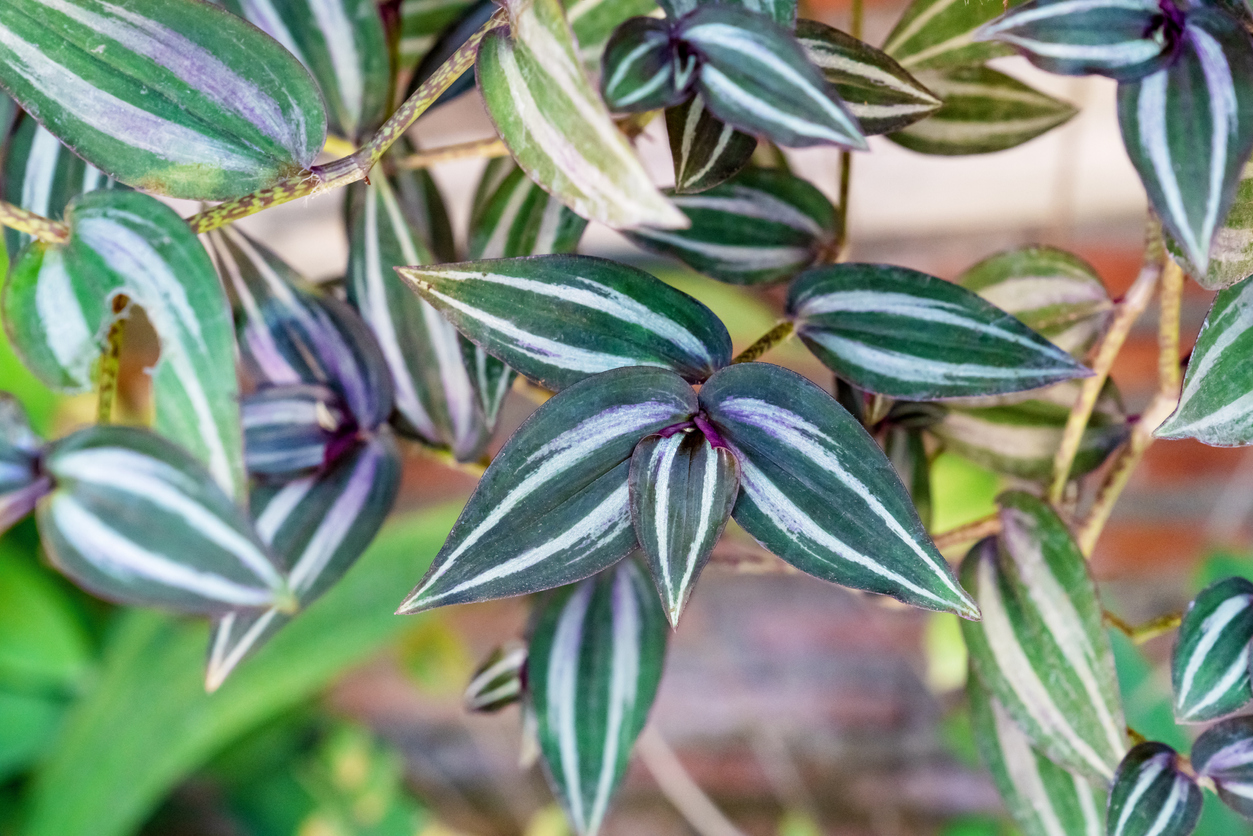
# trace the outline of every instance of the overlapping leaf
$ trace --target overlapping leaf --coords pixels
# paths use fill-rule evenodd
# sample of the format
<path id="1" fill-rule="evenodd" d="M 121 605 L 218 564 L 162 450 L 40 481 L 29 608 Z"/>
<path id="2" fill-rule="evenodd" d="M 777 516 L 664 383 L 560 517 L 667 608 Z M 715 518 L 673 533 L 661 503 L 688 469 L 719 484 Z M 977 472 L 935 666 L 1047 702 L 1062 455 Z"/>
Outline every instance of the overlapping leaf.
<path id="1" fill-rule="evenodd" d="M 31 430 L 24 411 L 15 397 L 5 392 L 0 392 L 0 534 L 33 510 L 37 501 L 51 489 L 51 480 L 41 472 L 40 461 L 42 440 Z"/>
<path id="2" fill-rule="evenodd" d="M 641 112 L 678 105 L 690 95 L 690 88 L 696 76 L 697 66 L 696 56 L 679 50 L 673 41 L 670 21 L 638 16 L 629 20 L 617 28 L 605 47 L 601 83 L 602 97 L 612 111 L 626 113 Z"/>
<path id="3" fill-rule="evenodd" d="M 628 472 L 632 451 L 643 437 L 688 420 L 696 410 L 695 393 L 680 377 L 666 370 L 636 367 L 617 369 L 580 382 L 546 402 L 510 439 L 487 470 L 425 578 L 401 605 L 399 612 L 416 612 L 438 606 L 517 595 L 572 583 L 612 565 L 637 547 L 628 500 Z"/>
<path id="4" fill-rule="evenodd" d="M 740 490 L 733 514 L 736 521 L 762 545 L 802 571 L 842 585 L 889 595 L 912 605 L 977 618 L 978 611 L 932 543 L 890 463 L 864 429 L 830 395 L 797 374 L 765 363 L 744 363 L 725 368 L 703 385 L 699 397 L 703 415 L 737 458 L 740 468 Z"/>
<path id="5" fill-rule="evenodd" d="M 717 2 L 747 10 L 764 16 L 781 26 L 788 29 L 794 28 L 797 22 L 797 0 L 661 0 L 659 4 L 671 19 L 677 19 L 701 6 Z"/>
<path id="6" fill-rule="evenodd" d="M 630 18 L 641 16 L 650 16 L 656 12 L 657 4 L 652 0 L 564 0 L 566 11 L 578 49 L 579 56 L 587 72 L 594 76 L 599 70 L 604 49 L 614 30 Z"/>
<path id="7" fill-rule="evenodd" d="M 466 689 L 463 702 L 468 711 L 479 712 L 494 712 L 519 701 L 523 692 L 522 675 L 527 659 L 527 648 L 520 643 L 511 643 L 494 649 L 477 669 Z"/>
<path id="8" fill-rule="evenodd" d="M 1196 774 L 1212 781 L 1222 802 L 1246 818 L 1253 818 L 1253 719 L 1245 715 L 1220 722 L 1207 729 L 1194 743 L 1191 750 L 1191 762 Z"/>
<path id="9" fill-rule="evenodd" d="M 345 439 L 357 434 L 356 422 L 333 389 L 322 384 L 289 384 L 265 387 L 242 400 L 241 409 L 245 440 L 245 463 L 249 473 L 263 478 L 284 480 L 298 477 L 319 469 L 337 456 Z"/>
<path id="10" fill-rule="evenodd" d="M 1219 718 L 1237 711 L 1253 700 L 1253 683 L 1250 679 L 1250 644 L 1253 640 L 1253 584 L 1244 578 L 1232 577 L 1212 585 L 1199 594 L 1190 605 L 1178 631 L 1172 662 L 1172 681 L 1176 719 L 1182 722 L 1202 722 Z"/>
<path id="11" fill-rule="evenodd" d="M 672 369 L 689 381 L 701 381 L 731 360 L 731 342 L 724 326 L 707 307 L 636 268 L 602 259 L 567 254 L 400 269 L 400 274 L 467 337 L 520 373 L 556 391 L 590 375 L 625 366 L 651 365 Z"/>
<path id="12" fill-rule="evenodd" d="M 884 451 L 906 489 L 924 527 L 930 529 L 933 509 L 930 469 L 931 462 L 926 447 L 924 435 L 922 430 L 893 425 L 887 431 L 884 441 Z"/>
<path id="13" fill-rule="evenodd" d="M 326 114 L 316 85 L 302 66 L 281 45 L 237 17 L 207 3 L 171 3 L 164 0 L 133 0 L 121 6 L 102 0 L 10 0 L 0 7 L 0 85 L 43 125 L 87 161 L 126 184 L 163 194 L 192 199 L 229 199 L 263 188 L 305 170 L 323 147 Z"/>
<path id="14" fill-rule="evenodd" d="M 529 700 L 537 719 L 537 732 L 547 777 L 579 836 L 596 836 L 614 793 L 624 777 L 633 745 L 645 723 L 661 677 L 666 647 L 666 622 L 660 604 L 636 562 L 628 560 L 596 577 L 562 590 L 544 603 L 530 644 L 527 671 Z"/>
<path id="15" fill-rule="evenodd" d="M 704 191 L 732 177 L 748 164 L 757 146 L 757 139 L 717 119 L 705 106 L 701 98 L 696 96 L 684 104 L 666 111 L 666 123 L 675 173 L 675 194 L 690 194 Z"/>
<path id="16" fill-rule="evenodd" d="M 1253 164 L 1246 164 L 1236 188 L 1234 200 L 1223 224 L 1216 230 L 1210 247 L 1208 268 L 1204 274 L 1193 272 L 1193 278 L 1206 290 L 1220 290 L 1236 283 L 1253 274 Z M 1172 240 L 1168 240 L 1167 244 L 1173 254 L 1181 258 L 1185 257 L 1180 247 Z"/>
<path id="17" fill-rule="evenodd" d="M 980 64 L 992 58 L 1013 53 L 1003 44 L 975 40 L 975 34 L 978 29 L 1001 14 L 1004 7 L 999 0 L 913 0 L 886 40 L 882 50 L 911 72 L 927 69 L 946 69 Z"/>
<path id="18" fill-rule="evenodd" d="M 1134 747 L 1119 766 L 1109 797 L 1107 836 L 1187 836 L 1193 832 L 1200 818 L 1203 796 L 1195 781 L 1180 769 L 1177 751 L 1163 743 L 1145 742 Z"/>

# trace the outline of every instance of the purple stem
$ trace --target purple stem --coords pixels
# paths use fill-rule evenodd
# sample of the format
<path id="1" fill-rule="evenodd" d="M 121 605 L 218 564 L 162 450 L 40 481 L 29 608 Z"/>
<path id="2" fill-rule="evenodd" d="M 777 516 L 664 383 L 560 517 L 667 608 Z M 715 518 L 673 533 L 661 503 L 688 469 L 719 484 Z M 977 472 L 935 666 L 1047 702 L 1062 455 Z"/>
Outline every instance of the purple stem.
<path id="1" fill-rule="evenodd" d="M 692 421 L 695 425 L 704 435 L 713 448 L 719 448 L 730 449 L 727 443 L 702 413 L 698 413 L 693 417 Z"/>

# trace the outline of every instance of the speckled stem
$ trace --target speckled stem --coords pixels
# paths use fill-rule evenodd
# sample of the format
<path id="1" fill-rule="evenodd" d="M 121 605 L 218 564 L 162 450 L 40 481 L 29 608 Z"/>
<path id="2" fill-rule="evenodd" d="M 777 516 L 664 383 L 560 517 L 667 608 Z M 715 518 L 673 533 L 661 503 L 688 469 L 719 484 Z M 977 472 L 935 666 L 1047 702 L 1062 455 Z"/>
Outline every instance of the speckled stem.
<path id="1" fill-rule="evenodd" d="M 39 215 L 0 200 L 0 224 L 30 235 L 42 241 L 50 243 L 64 243 L 69 237 L 70 232 L 67 225 Z"/>

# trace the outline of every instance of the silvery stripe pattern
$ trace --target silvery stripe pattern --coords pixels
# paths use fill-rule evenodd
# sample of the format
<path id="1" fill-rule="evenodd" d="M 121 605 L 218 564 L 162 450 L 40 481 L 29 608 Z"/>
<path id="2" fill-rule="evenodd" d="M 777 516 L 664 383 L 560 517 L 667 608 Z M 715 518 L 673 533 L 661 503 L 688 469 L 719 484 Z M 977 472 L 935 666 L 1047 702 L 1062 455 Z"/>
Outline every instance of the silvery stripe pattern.
<path id="1" fill-rule="evenodd" d="M 1253 720 L 1245 715 L 1216 723 L 1199 736 L 1191 748 L 1192 767 L 1198 775 L 1213 781 L 1220 797 L 1228 806 L 1247 818 L 1253 811 Z"/>
<path id="2" fill-rule="evenodd" d="M 522 695 L 522 673 L 527 657 L 527 648 L 520 643 L 510 643 L 496 648 L 478 668 L 466 688 L 463 701 L 468 711 L 496 711 L 519 700 Z"/>
<path id="3" fill-rule="evenodd" d="M 1202 794 L 1196 783 L 1179 769 L 1177 753 L 1165 744 L 1149 742 L 1135 746 L 1119 766 L 1110 794 L 1108 809 L 1108 836 L 1187 836 L 1195 828 L 1201 812 Z"/>
<path id="4" fill-rule="evenodd" d="M 675 170 L 675 194 L 697 193 L 717 185 L 740 171 L 749 161 L 758 143 L 755 137 L 739 132 L 733 127 L 713 117 L 705 107 L 702 98 L 697 95 L 684 104 L 666 111 L 667 128 Z"/>
<path id="5" fill-rule="evenodd" d="M 1183 722 L 1199 722 L 1216 719 L 1239 710 L 1253 700 L 1253 684 L 1250 680 L 1250 644 L 1253 640 L 1253 584 L 1243 578 L 1233 577 L 1211 585 L 1190 604 L 1178 631 L 1172 662 L 1172 680 L 1176 718 Z"/>

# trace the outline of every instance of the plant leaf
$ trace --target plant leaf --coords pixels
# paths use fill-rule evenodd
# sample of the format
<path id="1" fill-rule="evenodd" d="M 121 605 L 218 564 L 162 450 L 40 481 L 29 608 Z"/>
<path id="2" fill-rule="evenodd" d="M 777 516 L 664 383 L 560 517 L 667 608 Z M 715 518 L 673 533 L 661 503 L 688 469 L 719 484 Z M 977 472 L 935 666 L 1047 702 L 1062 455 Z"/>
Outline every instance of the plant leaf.
<path id="1" fill-rule="evenodd" d="M 1023 492 L 1008 492 L 999 499 L 1002 535 L 976 544 L 962 564 L 962 583 L 972 590 L 984 618 L 980 624 L 962 623 L 963 633 L 974 669 L 983 683 L 1037 747 L 1062 768 L 1107 782 L 1126 751 L 1125 726 L 1111 646 L 1104 630 L 1103 612 L 1085 561 L 1064 524 L 1043 501 Z"/>
<path id="2" fill-rule="evenodd" d="M 31 430 L 24 411 L 15 397 L 7 392 L 0 392 L 0 535 L 31 512 L 40 498 L 51 489 L 51 480 L 41 473 L 40 461 L 42 440 Z"/>
<path id="3" fill-rule="evenodd" d="M 1012 54 L 1012 50 L 1003 44 L 975 40 L 975 33 L 982 26 L 1000 15 L 1004 7 L 998 0 L 913 0 L 884 43 L 883 50 L 911 73 L 926 69 L 946 69 L 978 65 L 992 58 Z M 1010 7 L 1017 4 L 1011 0 Z"/>
<path id="4" fill-rule="evenodd" d="M 1198 776 L 1211 779 L 1219 797 L 1225 804 L 1246 818 L 1253 818 L 1253 801 L 1249 800 L 1253 792 L 1253 717 L 1243 716 L 1222 721 L 1213 725 L 1197 738 L 1191 749 L 1192 766 Z"/>
<path id="5" fill-rule="evenodd" d="M 181 218 L 158 200 L 136 192 L 97 191 L 77 199 L 66 212 L 71 234 L 66 244 L 34 243 L 20 253 L 6 284 L 3 303 L 5 321 L 15 349 L 34 373 L 48 385 L 71 391 L 89 390 L 105 334 L 117 315 L 112 310 L 112 298 L 122 293 L 144 310 L 161 342 L 161 356 L 152 369 L 155 430 L 193 453 L 207 465 L 215 480 L 231 495 L 243 497 L 244 476 L 238 388 L 233 361 L 235 348 L 227 301 L 209 257 Z"/>
<path id="6" fill-rule="evenodd" d="M 1193 832 L 1199 819 L 1203 801 L 1202 793 L 1194 780 L 1180 770 L 1177 751 L 1163 743 L 1147 742 L 1133 747 L 1119 766 L 1109 797 L 1107 833 L 1111 836 L 1187 836 Z"/>
<path id="7" fill-rule="evenodd" d="M 243 399 L 241 408 L 245 439 L 245 460 L 249 474 L 266 479 L 285 480 L 305 475 L 321 468 L 341 452 L 344 440 L 358 433 L 356 422 L 333 389 L 322 384 L 288 384 L 264 387 Z"/>
<path id="8" fill-rule="evenodd" d="M 389 181 L 411 227 L 437 262 L 449 262 L 458 260 L 458 252 L 447 207 L 439 187 L 429 169 L 424 168 L 400 173 Z M 413 146 L 402 136 L 394 147 L 393 155 L 403 157 L 413 152 Z"/>
<path id="9" fill-rule="evenodd" d="M 907 268 L 868 264 L 844 264 L 812 269 L 799 277 L 789 288 L 788 309 L 801 340 L 824 364 L 860 388 L 893 397 L 917 400 L 994 394 L 1027 390 L 1085 375 L 1088 371 L 1065 353 L 1009 315 L 960 286 Z"/>
<path id="10" fill-rule="evenodd" d="M 276 42 L 242 20 L 207 3 L 170 3 L 163 0 L 132 0 L 121 7 L 102 0 L 8 0 L 0 10 L 0 85 L 43 125 L 87 161 L 126 184 L 157 193 L 189 199 L 218 200 L 242 196 L 305 171 L 323 147 L 327 117 L 316 85 L 298 61 Z"/>
<path id="11" fill-rule="evenodd" d="M 479 0 L 465 5 L 458 16 L 441 29 L 429 49 L 421 58 L 405 92 L 405 99 L 411 97 L 423 83 L 432 77 L 459 48 L 489 20 L 499 7 L 493 0 Z M 432 104 L 432 108 L 445 104 L 475 88 L 474 74 L 467 72 L 457 78 Z"/>
<path id="12" fill-rule="evenodd" d="M 1151 205 L 1198 275 L 1207 274 L 1210 246 L 1235 197 L 1241 173 L 1253 147 L 1253 44 L 1247 31 L 1234 19 L 1213 9 L 1190 9 L 1176 58 L 1170 66 L 1138 81 L 1120 84 L 1118 91 L 1119 120 L 1126 150 L 1149 195 Z"/>
<path id="13" fill-rule="evenodd" d="M 731 180 L 697 195 L 675 195 L 672 202 L 689 218 L 692 226 L 681 230 L 640 229 L 626 234 L 632 242 L 649 251 L 673 256 L 699 272 L 719 280 L 735 284 L 757 284 L 786 279 L 811 266 L 833 242 L 837 212 L 828 199 L 808 181 L 776 169 L 748 168 Z"/>
<path id="14" fill-rule="evenodd" d="M 1234 199 L 1225 221 L 1215 232 L 1210 248 L 1208 269 L 1204 274 L 1194 271 L 1190 274 L 1206 290 L 1220 290 L 1239 282 L 1253 273 L 1253 163 L 1245 165 L 1236 188 Z M 1185 256 L 1182 250 L 1174 240 L 1167 237 L 1166 243 L 1171 252 L 1182 260 Z"/>
<path id="15" fill-rule="evenodd" d="M 641 440 L 632 457 L 629 480 L 632 517 L 639 542 L 647 561 L 670 624 L 675 627 L 699 576 L 726 524 L 735 503 L 739 482 L 737 461 L 727 448 L 713 446 L 701 432 L 678 432 L 668 437 L 657 435 Z"/>
<path id="16" fill-rule="evenodd" d="M 628 20 L 615 30 L 604 50 L 601 92 L 607 106 L 614 112 L 642 112 L 676 105 L 688 98 L 697 72 L 696 56 L 682 53 L 673 40 L 670 21 L 637 16 Z"/>
<path id="17" fill-rule="evenodd" d="M 741 132 L 714 117 L 697 95 L 686 103 L 666 110 L 666 123 L 675 172 L 675 194 L 691 194 L 704 191 L 731 178 L 748 164 L 758 144 L 755 137 Z"/>
<path id="18" fill-rule="evenodd" d="M 661 196 L 581 69 L 569 26 L 558 0 L 509 0 L 510 28 L 492 31 L 482 40 L 477 63 L 479 86 L 498 133 L 527 175 L 581 216 L 617 228 L 634 228 L 645 224 L 666 228 L 684 225 L 684 217 Z"/>
<path id="19" fill-rule="evenodd" d="M 463 700 L 466 709 L 472 712 L 491 713 L 520 701 L 523 693 L 523 673 L 528 655 L 526 646 L 519 643 L 509 643 L 495 648 L 475 671 L 466 689 Z"/>
<path id="20" fill-rule="evenodd" d="M 543 404 L 509 440 L 487 470 L 426 577 L 402 603 L 398 612 L 411 613 L 439 606 L 518 595 L 572 583 L 612 565 L 637 547 L 628 502 L 628 471 L 632 451 L 642 438 L 691 418 L 697 407 L 691 387 L 670 371 L 639 367 L 617 369 L 580 382 Z"/>
<path id="21" fill-rule="evenodd" d="M 787 29 L 794 29 L 797 23 L 797 0 L 659 0 L 659 4 L 670 19 L 675 20 L 703 6 L 710 5 L 721 5 L 744 9 L 751 12 L 765 16 L 778 25 Z"/>
<path id="22" fill-rule="evenodd" d="M 906 148 L 924 154 L 952 156 L 991 153 L 1018 146 L 1066 122 L 1078 112 L 1073 106 L 1042 93 L 1009 76 L 987 67 L 977 66 L 918 73 L 919 79 L 944 102 L 941 108 L 926 119 L 889 135 L 889 139 Z M 971 0 L 971 6 L 981 0 Z"/>
<path id="23" fill-rule="evenodd" d="M 184 450 L 143 429 L 115 426 L 95 426 L 61 439 L 50 447 L 43 465 L 55 488 L 38 506 L 40 536 L 54 565 L 81 586 L 102 597 L 127 604 L 165 607 L 183 612 L 214 612 L 236 607 L 264 607 L 273 604 L 290 608 L 291 596 L 284 581 L 245 515 L 212 479 L 201 464 Z"/>
<path id="24" fill-rule="evenodd" d="M 641 16 L 649 16 L 657 11 L 657 3 L 653 0 L 565 0 L 566 13 L 577 45 L 578 54 L 586 72 L 594 77 L 599 71 L 604 50 L 614 30 L 628 19 Z"/>
<path id="25" fill-rule="evenodd" d="M 913 605 L 977 618 L 978 611 L 928 537 L 904 489 L 886 457 L 862 427 L 828 394 L 794 372 L 763 363 L 743 363 L 721 370 L 702 387 L 699 398 L 703 413 L 740 462 L 740 490 L 733 514 L 736 521 L 763 546 L 802 571 L 837 584 L 888 595 Z"/>
<path id="26" fill-rule="evenodd" d="M 731 341 L 721 321 L 704 305 L 638 269 L 603 259 L 573 255 L 552 255 L 400 269 L 399 274 L 470 339 L 520 373 L 555 391 L 593 374 L 625 366 L 651 365 L 670 369 L 692 382 L 703 380 L 731 360 Z"/>
<path id="27" fill-rule="evenodd" d="M 863 133 L 867 136 L 892 132 L 925 118 L 941 107 L 941 101 L 887 54 L 843 32 L 816 21 L 802 19 L 797 22 L 796 35 L 809 60 L 822 71 L 850 112 L 857 120 Z"/>
<path id="28" fill-rule="evenodd" d="M 907 490 L 911 500 L 925 528 L 931 529 L 933 507 L 930 472 L 930 459 L 927 453 L 924 436 L 921 430 L 898 426 L 889 426 L 884 439 L 884 452 Z"/>
<path id="29" fill-rule="evenodd" d="M 528 696 L 538 721 L 538 735 L 547 778 L 580 836 L 596 836 L 614 793 L 625 774 L 633 745 L 644 725 L 660 682 L 666 649 L 666 622 L 660 605 L 636 561 L 627 560 L 595 577 L 558 591 L 543 604 L 530 644 L 527 665 Z"/>
<path id="30" fill-rule="evenodd" d="M 1189 606 L 1178 631 L 1172 658 L 1172 681 L 1176 721 L 1187 723 L 1210 721 L 1236 712 L 1253 700 L 1253 683 L 1250 678 L 1250 643 L 1253 639 L 1253 584 L 1241 577 L 1231 577 L 1206 587 Z"/>

